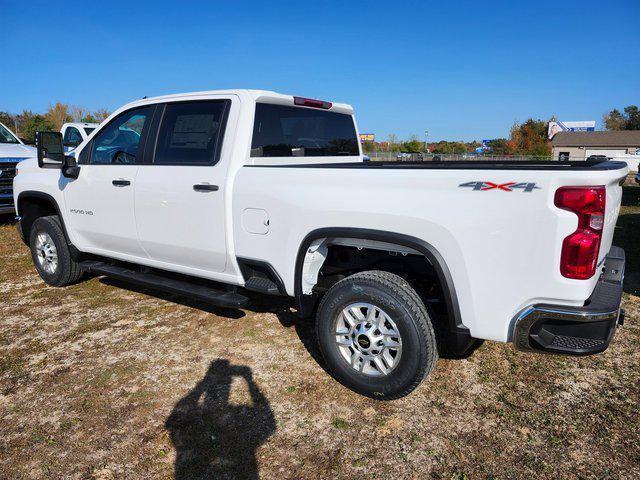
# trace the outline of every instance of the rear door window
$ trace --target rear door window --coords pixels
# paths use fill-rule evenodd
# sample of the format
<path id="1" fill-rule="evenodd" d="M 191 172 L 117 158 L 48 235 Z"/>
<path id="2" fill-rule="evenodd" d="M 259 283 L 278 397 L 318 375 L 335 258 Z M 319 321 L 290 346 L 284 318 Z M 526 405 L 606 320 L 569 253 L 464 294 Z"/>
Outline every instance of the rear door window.
<path id="1" fill-rule="evenodd" d="M 213 165 L 218 161 L 224 130 L 224 123 L 229 100 L 216 100 L 212 101 L 183 102 L 166 105 L 159 132 L 154 162 L 155 164 L 172 165 Z"/>
<path id="2" fill-rule="evenodd" d="M 257 103 L 256 108 L 251 151 L 251 157 L 306 157 L 329 156 L 359 156 L 359 149 L 354 122 L 351 115 L 316 109 L 261 103 Z"/>

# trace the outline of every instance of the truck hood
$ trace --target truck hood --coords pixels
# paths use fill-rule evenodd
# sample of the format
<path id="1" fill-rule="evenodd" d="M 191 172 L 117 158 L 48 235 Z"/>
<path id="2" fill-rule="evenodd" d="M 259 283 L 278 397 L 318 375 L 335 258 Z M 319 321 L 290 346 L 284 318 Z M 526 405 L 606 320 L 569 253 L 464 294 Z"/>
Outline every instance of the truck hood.
<path id="1" fill-rule="evenodd" d="M 28 146 L 20 144 L 0 144 L 0 162 L 13 161 L 18 161 L 22 160 L 26 158 L 37 157 L 37 150 L 33 147 Z"/>

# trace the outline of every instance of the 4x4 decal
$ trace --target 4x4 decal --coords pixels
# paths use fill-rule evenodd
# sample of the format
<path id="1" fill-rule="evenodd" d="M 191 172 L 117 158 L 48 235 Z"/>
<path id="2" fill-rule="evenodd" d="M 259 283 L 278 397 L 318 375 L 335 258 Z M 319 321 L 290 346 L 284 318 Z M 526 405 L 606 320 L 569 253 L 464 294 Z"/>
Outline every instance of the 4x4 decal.
<path id="1" fill-rule="evenodd" d="M 498 190 L 509 192 L 511 192 L 516 189 L 520 189 L 525 192 L 531 192 L 535 189 L 540 189 L 535 183 L 527 182 L 508 182 L 500 184 L 487 181 L 471 181 L 459 185 L 459 187 L 468 187 L 475 191 Z"/>

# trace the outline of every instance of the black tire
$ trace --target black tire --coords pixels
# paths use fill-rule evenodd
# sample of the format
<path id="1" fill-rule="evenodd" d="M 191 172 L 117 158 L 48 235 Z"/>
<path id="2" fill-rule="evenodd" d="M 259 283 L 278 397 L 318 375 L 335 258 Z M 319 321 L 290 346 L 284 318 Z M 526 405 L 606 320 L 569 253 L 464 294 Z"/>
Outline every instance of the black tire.
<path id="1" fill-rule="evenodd" d="M 33 262 L 41 278 L 49 285 L 59 287 L 70 285 L 78 282 L 83 277 L 83 272 L 78 264 L 72 260 L 69 248 L 58 216 L 53 215 L 51 216 L 41 217 L 35 220 L 31 227 L 29 242 Z M 42 233 L 47 234 L 53 242 L 55 246 L 57 257 L 57 265 L 52 272 L 46 271 L 39 261 L 38 257 L 41 253 L 37 249 L 36 244 L 38 235 Z"/>
<path id="2" fill-rule="evenodd" d="M 317 313 L 316 330 L 319 346 L 329 370 L 338 381 L 355 392 L 375 399 L 388 400 L 400 398 L 412 392 L 434 368 L 438 358 L 436 339 L 428 310 L 416 292 L 407 281 L 392 273 L 381 271 L 367 271 L 352 275 L 333 285 L 325 295 L 320 304 Z M 366 375 L 353 368 L 342 355 L 336 342 L 336 327 L 343 309 L 349 305 L 358 302 L 369 303 L 383 310 L 395 323 L 400 334 L 402 345 L 402 351 L 396 366 L 385 376 L 374 376 Z"/>

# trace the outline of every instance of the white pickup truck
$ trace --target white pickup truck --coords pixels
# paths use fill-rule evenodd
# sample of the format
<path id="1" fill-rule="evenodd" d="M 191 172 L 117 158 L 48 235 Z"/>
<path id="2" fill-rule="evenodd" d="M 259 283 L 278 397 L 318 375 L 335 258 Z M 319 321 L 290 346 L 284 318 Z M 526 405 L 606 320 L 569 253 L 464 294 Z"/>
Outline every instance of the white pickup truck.
<path id="1" fill-rule="evenodd" d="M 36 158 L 36 149 L 30 146 L 24 145 L 22 141 L 2 123 L 0 123 L 0 215 L 4 215 L 11 214 L 15 211 L 12 187 L 16 166 L 19 162 L 27 158 Z"/>
<path id="2" fill-rule="evenodd" d="M 462 356 L 483 339 L 512 343 L 521 350 L 582 355 L 605 351 L 620 320 L 624 251 L 611 245 L 628 166 L 614 162 L 363 162 L 353 110 L 349 105 L 252 90 L 231 90 L 172 95 L 135 101 L 117 110 L 77 147 L 73 157 L 64 155 L 60 132 L 38 134 L 38 160 L 20 162 L 14 185 L 19 229 L 42 279 L 50 285 L 63 286 L 79 281 L 84 272 L 110 276 L 228 306 L 241 307 L 247 304 L 246 290 L 294 297 L 300 316 L 316 316 L 317 337 L 328 368 L 338 381 L 359 393 L 381 399 L 398 398 L 411 392 L 434 367 L 439 354 Z"/>
<path id="3" fill-rule="evenodd" d="M 74 149 L 88 137 L 99 125 L 98 123 L 79 122 L 73 123 L 69 122 L 63 124 L 60 131 L 63 138 L 63 144 L 67 153 Z"/>

